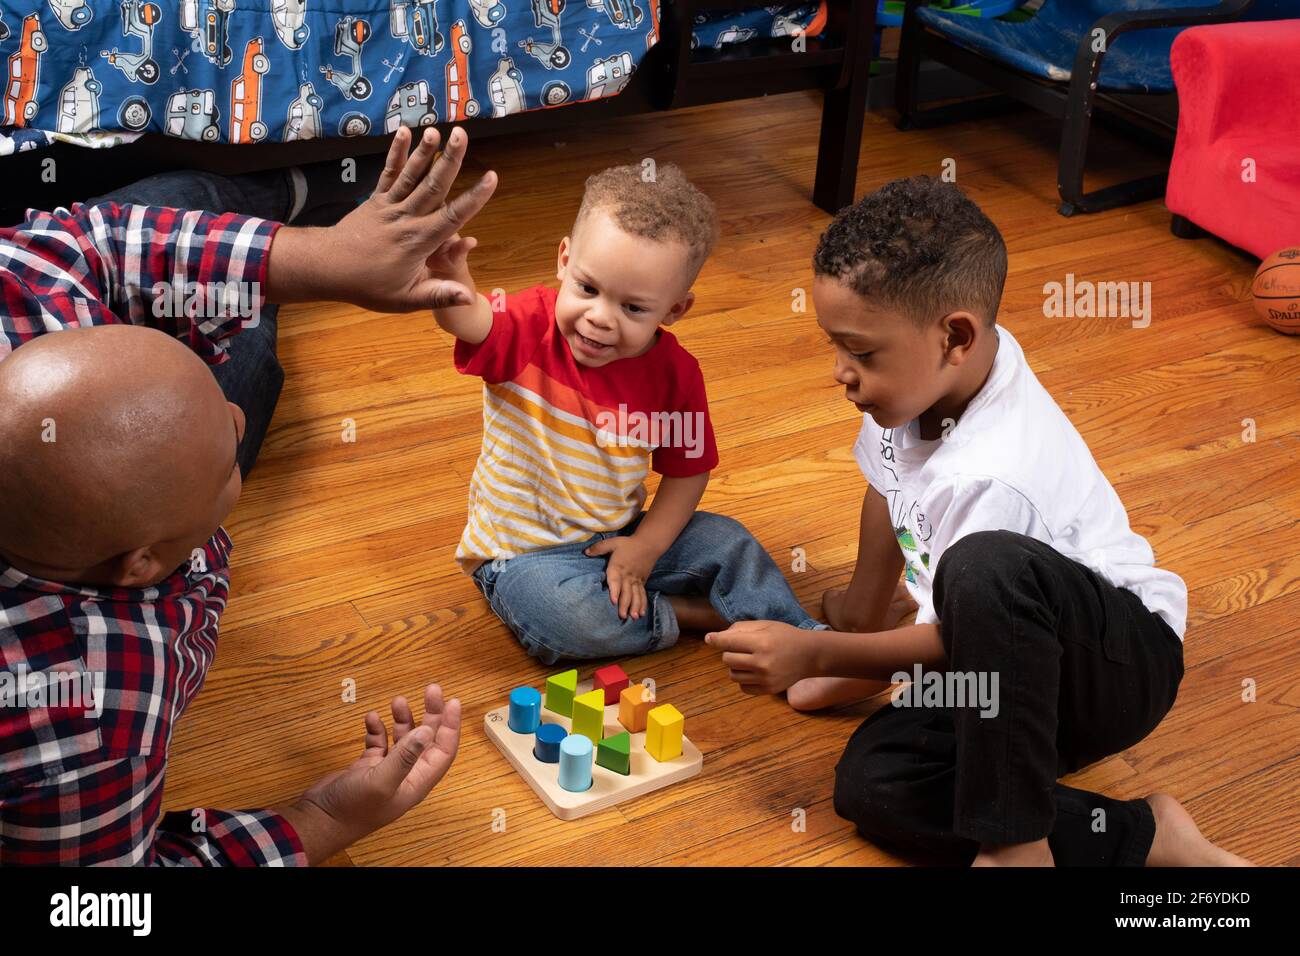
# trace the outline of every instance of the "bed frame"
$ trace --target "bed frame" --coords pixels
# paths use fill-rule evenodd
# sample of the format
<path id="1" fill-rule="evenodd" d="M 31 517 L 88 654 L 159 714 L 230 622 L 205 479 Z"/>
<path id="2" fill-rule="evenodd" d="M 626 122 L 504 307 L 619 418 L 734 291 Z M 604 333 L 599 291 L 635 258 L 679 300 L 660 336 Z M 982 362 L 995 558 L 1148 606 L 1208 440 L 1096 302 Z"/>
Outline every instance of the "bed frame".
<path id="1" fill-rule="evenodd" d="M 690 49 L 691 24 L 698 13 L 746 6 L 747 0 L 661 0 L 660 40 L 646 55 L 623 92 L 616 97 L 523 112 L 500 118 L 480 117 L 460 123 L 472 139 L 591 125 L 611 118 L 818 88 L 825 92 L 812 201 L 831 215 L 852 201 L 867 100 L 876 0 L 830 0 L 823 39 L 807 38 L 805 52 L 792 52 L 790 38 L 759 38 L 719 49 Z M 90 150 L 57 142 L 48 148 L 5 158 L 6 182 L 31 188 L 8 189 L 0 210 L 0 225 L 20 221 L 25 207 L 51 208 L 100 194 L 149 174 L 176 168 L 195 168 L 230 174 L 277 168 L 386 150 L 389 136 L 250 145 L 202 144 L 148 133 L 136 142 L 106 150 Z M 52 183 L 44 173 L 53 157 L 58 172 Z M 445 136 L 451 124 L 438 126 Z"/>

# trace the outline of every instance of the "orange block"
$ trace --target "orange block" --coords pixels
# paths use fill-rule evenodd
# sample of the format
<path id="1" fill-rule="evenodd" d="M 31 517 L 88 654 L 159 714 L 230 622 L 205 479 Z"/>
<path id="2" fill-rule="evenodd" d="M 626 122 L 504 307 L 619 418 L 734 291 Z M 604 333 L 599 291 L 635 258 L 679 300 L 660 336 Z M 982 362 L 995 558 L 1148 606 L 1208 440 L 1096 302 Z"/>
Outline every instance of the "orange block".
<path id="1" fill-rule="evenodd" d="M 638 733 L 646 730 L 648 712 L 655 706 L 654 696 L 647 685 L 634 684 L 623 689 L 620 695 L 619 721 L 630 733 Z"/>

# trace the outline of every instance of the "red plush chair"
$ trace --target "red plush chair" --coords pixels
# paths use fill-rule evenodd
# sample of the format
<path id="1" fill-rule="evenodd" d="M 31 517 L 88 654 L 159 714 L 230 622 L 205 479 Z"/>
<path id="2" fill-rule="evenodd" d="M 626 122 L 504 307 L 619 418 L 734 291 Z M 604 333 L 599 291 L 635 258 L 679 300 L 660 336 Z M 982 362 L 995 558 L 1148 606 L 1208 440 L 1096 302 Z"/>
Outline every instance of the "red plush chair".
<path id="1" fill-rule="evenodd" d="M 1173 214 L 1172 233 L 1183 238 L 1197 238 L 1207 231 L 1263 259 L 1284 246 L 1300 244 L 1300 19 L 1263 22 L 1240 22 L 1189 28 L 1177 37 L 1171 49 L 1171 67 L 1179 98 L 1178 128 L 1165 202 Z"/>

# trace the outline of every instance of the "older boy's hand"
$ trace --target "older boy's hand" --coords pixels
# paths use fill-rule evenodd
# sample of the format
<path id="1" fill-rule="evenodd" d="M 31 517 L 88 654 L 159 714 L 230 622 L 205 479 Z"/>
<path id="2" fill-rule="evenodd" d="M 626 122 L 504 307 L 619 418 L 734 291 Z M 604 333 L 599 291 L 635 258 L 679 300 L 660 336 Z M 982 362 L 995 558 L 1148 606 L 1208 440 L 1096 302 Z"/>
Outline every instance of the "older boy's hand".
<path id="1" fill-rule="evenodd" d="M 729 676 L 747 693 L 778 694 L 807 676 L 816 676 L 814 665 L 814 644 L 816 632 L 773 621 L 742 621 L 721 632 L 709 632 L 705 638 L 706 643 L 722 651 L 722 663 L 729 668 Z"/>
<path id="2" fill-rule="evenodd" d="M 591 558 L 609 554 L 606 570 L 606 576 L 611 602 L 617 607 L 620 618 L 638 620 L 647 612 L 648 598 L 645 585 L 660 555 L 633 535 L 606 538 L 590 546 L 584 553 Z"/>
<path id="3" fill-rule="evenodd" d="M 268 273 L 267 300 L 279 303 L 324 299 L 348 302 L 375 311 L 402 312 L 468 305 L 475 300 L 471 289 L 433 268 L 435 256 L 462 260 L 474 242 L 457 234 L 484 206 L 497 186 L 496 174 L 490 170 L 471 188 L 450 201 L 446 200 L 466 153 L 469 138 L 459 127 L 453 130 L 441 155 L 435 160 L 440 139 L 436 130 L 426 130 L 414 152 L 406 155 L 411 133 L 403 126 L 394 136 L 382 174 L 371 197 L 333 226 L 320 229 L 280 228 L 273 242 Z"/>

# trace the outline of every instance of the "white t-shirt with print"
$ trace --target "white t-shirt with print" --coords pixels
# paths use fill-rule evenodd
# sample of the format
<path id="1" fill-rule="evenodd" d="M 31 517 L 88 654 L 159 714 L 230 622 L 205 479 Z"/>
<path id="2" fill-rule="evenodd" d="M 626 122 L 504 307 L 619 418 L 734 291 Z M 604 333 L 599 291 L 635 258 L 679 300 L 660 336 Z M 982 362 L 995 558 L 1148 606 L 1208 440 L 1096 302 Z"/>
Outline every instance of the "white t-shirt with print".
<path id="1" fill-rule="evenodd" d="M 924 441 L 919 436 L 917 419 L 900 428 L 883 429 L 867 414 L 853 451 L 866 480 L 886 499 L 897 539 L 904 556 L 907 587 L 919 606 L 917 623 L 937 623 L 932 597 L 933 574 L 945 550 L 965 535 L 984 530 L 1009 530 L 1039 540 L 1094 571 L 1115 586 L 1132 591 L 1182 638 L 1186 628 L 1187 590 L 1182 578 L 1156 566 L 1149 542 L 1131 530 L 1125 508 L 1096 463 L 1084 440 L 1032 372 L 1018 343 L 1006 329 L 998 328 L 998 350 L 987 382 L 944 438 Z"/>

